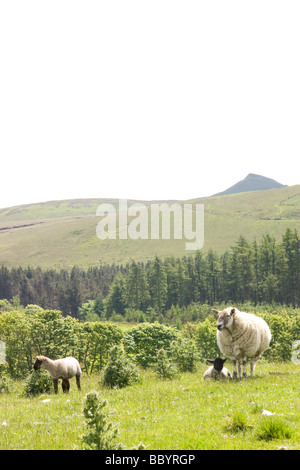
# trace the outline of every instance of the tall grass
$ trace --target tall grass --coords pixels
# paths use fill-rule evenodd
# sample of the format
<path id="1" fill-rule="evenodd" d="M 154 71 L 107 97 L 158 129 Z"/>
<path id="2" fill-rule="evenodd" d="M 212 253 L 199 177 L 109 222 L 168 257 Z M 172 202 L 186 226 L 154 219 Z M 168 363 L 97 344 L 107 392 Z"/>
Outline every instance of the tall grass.
<path id="1" fill-rule="evenodd" d="M 259 429 L 257 434 L 258 438 L 267 441 L 275 439 L 288 439 L 292 437 L 292 430 L 289 424 L 284 421 L 281 417 L 276 417 L 272 416 L 270 417 L 265 417 L 262 421 Z"/>

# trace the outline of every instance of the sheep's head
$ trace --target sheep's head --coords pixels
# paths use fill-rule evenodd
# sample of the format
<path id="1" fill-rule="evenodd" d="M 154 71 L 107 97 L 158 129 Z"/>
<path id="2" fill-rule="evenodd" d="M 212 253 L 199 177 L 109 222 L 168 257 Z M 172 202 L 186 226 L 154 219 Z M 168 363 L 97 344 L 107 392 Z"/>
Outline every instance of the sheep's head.
<path id="1" fill-rule="evenodd" d="M 36 359 L 33 367 L 34 369 L 35 370 L 41 369 L 40 368 L 45 359 L 45 357 L 43 356 L 36 356 Z"/>
<path id="2" fill-rule="evenodd" d="M 223 366 L 226 360 L 226 358 L 224 359 L 217 357 L 217 358 L 213 360 L 214 359 L 206 359 L 207 362 L 212 364 L 214 365 L 214 369 L 219 372 L 223 369 Z"/>
<path id="3" fill-rule="evenodd" d="M 236 309 L 232 307 L 229 307 L 225 309 L 221 311 L 220 311 L 213 309 L 214 313 L 218 315 L 217 326 L 218 331 L 225 329 L 223 328 L 230 328 L 233 322 L 234 316 L 236 312 Z"/>

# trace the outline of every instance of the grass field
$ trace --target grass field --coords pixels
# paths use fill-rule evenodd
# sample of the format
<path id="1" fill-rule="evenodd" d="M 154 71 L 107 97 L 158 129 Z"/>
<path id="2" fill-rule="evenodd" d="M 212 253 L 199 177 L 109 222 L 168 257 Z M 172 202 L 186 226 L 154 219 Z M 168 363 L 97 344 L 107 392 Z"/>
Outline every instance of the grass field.
<path id="1" fill-rule="evenodd" d="M 246 449 L 300 449 L 300 397 L 299 393 L 300 367 L 291 363 L 271 364 L 261 360 L 256 369 L 255 377 L 243 380 L 221 381 L 204 381 L 202 377 L 206 368 L 206 364 L 199 365 L 196 373 L 183 373 L 173 380 L 158 379 L 153 371 L 142 371 L 142 379 L 140 383 L 123 389 L 110 389 L 100 386 L 98 375 L 83 376 L 81 392 L 77 390 L 73 378 L 69 395 L 63 395 L 60 388 L 58 395 L 51 394 L 28 398 L 23 397 L 24 381 L 17 381 L 11 394 L 0 394 L 0 449 L 80 449 L 85 423 L 83 412 L 84 396 L 91 391 L 97 391 L 100 397 L 108 400 L 107 409 L 110 413 L 110 421 L 119 428 L 119 440 L 126 449 L 132 449 L 142 442 L 147 450 Z M 276 414 L 270 416 L 263 416 L 263 409 Z"/>

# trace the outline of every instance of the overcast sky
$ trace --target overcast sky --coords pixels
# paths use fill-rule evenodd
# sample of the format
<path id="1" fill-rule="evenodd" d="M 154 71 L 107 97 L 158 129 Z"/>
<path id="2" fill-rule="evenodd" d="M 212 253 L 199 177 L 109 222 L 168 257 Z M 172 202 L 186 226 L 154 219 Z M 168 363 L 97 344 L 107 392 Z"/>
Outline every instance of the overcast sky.
<path id="1" fill-rule="evenodd" d="M 79 198 L 187 199 L 211 195 L 227 188 L 251 173 L 258 173 L 289 185 L 300 184 L 300 1 L 188 0 L 87 0 L 83 1 L 71 0 L 0 0 L 0 207 L 52 200 Z"/>

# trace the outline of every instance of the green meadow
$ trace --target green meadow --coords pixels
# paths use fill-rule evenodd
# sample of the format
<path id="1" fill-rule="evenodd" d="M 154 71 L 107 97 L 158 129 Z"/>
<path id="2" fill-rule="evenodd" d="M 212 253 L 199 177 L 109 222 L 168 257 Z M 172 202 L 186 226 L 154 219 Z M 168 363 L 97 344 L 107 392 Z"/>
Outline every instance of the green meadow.
<path id="1" fill-rule="evenodd" d="M 30 397 L 24 395 L 25 380 L 14 380 L 12 390 L 0 392 L 0 449 L 65 450 L 81 449 L 86 425 L 83 410 L 86 395 L 95 390 L 107 403 L 110 423 L 118 429 L 118 440 L 125 449 L 134 449 L 142 444 L 146 450 L 203 450 L 300 449 L 300 397 L 299 390 L 300 366 L 290 362 L 268 362 L 265 357 L 256 367 L 255 376 L 244 379 L 220 381 L 203 380 L 203 374 L 208 365 L 198 362 L 196 373 L 181 372 L 169 380 L 159 378 L 153 369 L 140 369 L 140 382 L 123 388 L 109 388 L 102 385 L 100 374 L 82 375 L 82 391 L 77 390 L 74 379 L 71 380 L 71 389 L 68 395 L 63 394 L 60 387 L 58 395 L 51 393 Z M 179 257 L 189 254 L 185 249 L 185 240 L 117 240 L 99 240 L 96 235 L 97 218 L 96 211 L 98 204 L 105 202 L 117 204 L 117 200 L 88 200 L 54 201 L 0 210 L 0 265 L 68 269 L 75 265 L 86 268 L 106 263 L 124 264 L 133 259 L 142 261 L 153 260 L 156 255 L 160 257 Z M 300 232 L 300 185 L 263 191 L 183 201 L 182 206 L 185 202 L 205 204 L 205 237 L 203 251 L 212 249 L 221 253 L 230 248 L 241 235 L 252 241 L 260 238 L 267 233 L 279 240 L 289 226 Z M 24 324 L 24 330 L 16 329 L 16 337 L 23 348 L 22 332 L 27 331 Z M 278 341 L 275 345 L 279 350 L 285 344 Z M 275 324 L 281 336 L 280 323 Z M 228 361 L 225 366 L 232 369 Z"/>
<path id="2" fill-rule="evenodd" d="M 71 380 L 71 389 L 69 395 L 64 395 L 60 387 L 58 395 L 51 393 L 28 398 L 23 395 L 24 381 L 15 381 L 11 393 L 0 393 L 0 449 L 63 449 L 70 450 L 82 448 L 82 436 L 85 432 L 85 421 L 83 410 L 86 394 L 95 390 L 101 399 L 106 399 L 110 422 L 119 429 L 118 440 L 126 449 L 133 449 L 142 443 L 145 449 L 151 450 L 244 449 L 300 449 L 300 399 L 299 390 L 300 366 L 292 363 L 269 363 L 263 360 L 256 367 L 255 376 L 244 379 L 219 381 L 203 380 L 203 374 L 207 366 L 203 363 L 199 364 L 196 373 L 181 373 L 171 380 L 159 379 L 153 370 L 141 370 L 141 381 L 137 384 L 118 389 L 112 389 L 101 386 L 100 375 L 83 375 L 81 392 L 77 390 L 74 379 Z M 265 417 L 265 410 L 273 414 Z"/>

